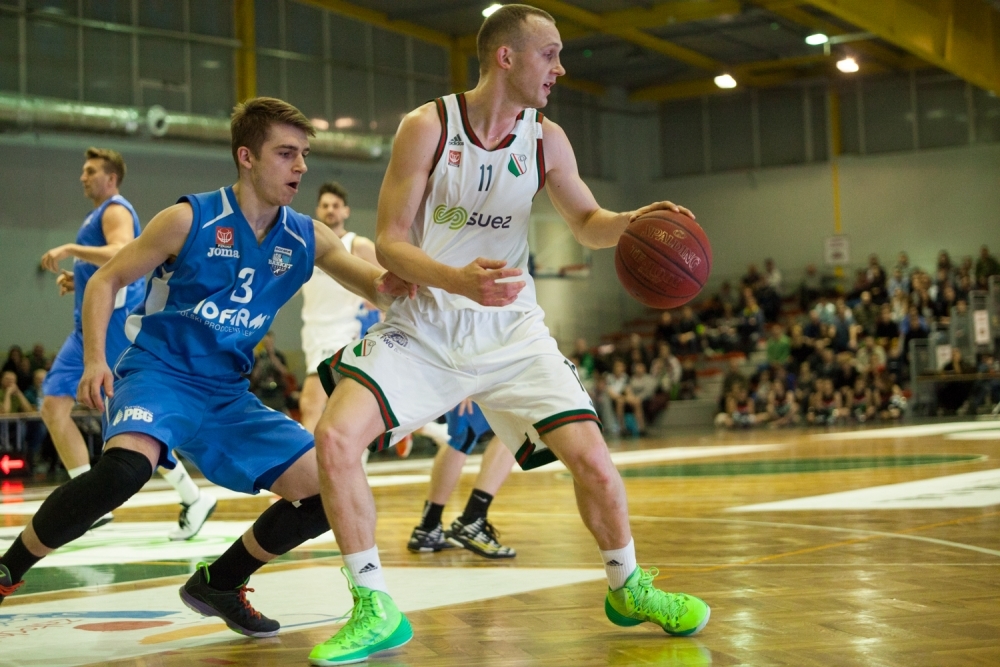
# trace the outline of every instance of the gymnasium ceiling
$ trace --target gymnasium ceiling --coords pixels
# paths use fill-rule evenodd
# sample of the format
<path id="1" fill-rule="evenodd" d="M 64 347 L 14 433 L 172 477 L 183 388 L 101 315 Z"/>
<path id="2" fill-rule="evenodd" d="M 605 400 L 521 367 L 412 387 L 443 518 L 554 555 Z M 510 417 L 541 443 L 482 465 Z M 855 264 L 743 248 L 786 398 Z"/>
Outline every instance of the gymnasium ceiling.
<path id="1" fill-rule="evenodd" d="M 741 86 L 767 87 L 799 81 L 822 80 L 923 69 L 942 69 L 1000 95 L 1000 0 L 533 0 L 527 1 L 555 15 L 564 40 L 563 63 L 569 73 L 565 85 L 599 94 L 611 86 L 624 87 L 634 101 L 656 101 L 719 92 L 712 79 L 718 74 L 730 73 Z M 483 19 L 481 12 L 492 0 L 304 0 L 309 3 L 450 47 L 453 53 L 474 54 L 474 36 Z M 846 40 L 828 47 L 807 45 L 804 37 L 819 32 Z M 847 55 L 855 58 L 861 67 L 857 75 L 842 74 L 834 63 Z"/>

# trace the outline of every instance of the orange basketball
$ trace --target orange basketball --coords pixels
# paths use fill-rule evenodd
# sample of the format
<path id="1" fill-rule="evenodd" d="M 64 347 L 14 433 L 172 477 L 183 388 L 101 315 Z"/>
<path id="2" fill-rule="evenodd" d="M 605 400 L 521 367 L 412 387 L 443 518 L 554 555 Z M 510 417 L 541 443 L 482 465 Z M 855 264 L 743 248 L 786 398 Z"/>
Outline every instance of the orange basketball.
<path id="1" fill-rule="evenodd" d="M 628 293 L 646 306 L 661 309 L 678 308 L 693 299 L 705 285 L 711 270 L 712 258 L 711 246 L 701 226 L 688 216 L 667 210 L 657 210 L 642 216 L 630 224 L 618 241 L 615 257 L 615 265 L 619 280 Z"/>

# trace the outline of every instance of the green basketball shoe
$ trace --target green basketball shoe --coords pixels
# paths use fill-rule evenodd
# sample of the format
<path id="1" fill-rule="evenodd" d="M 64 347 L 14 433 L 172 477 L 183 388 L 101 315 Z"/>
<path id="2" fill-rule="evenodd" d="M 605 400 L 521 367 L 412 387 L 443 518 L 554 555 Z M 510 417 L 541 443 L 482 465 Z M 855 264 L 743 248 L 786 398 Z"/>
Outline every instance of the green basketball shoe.
<path id="1" fill-rule="evenodd" d="M 310 664 L 323 667 L 363 662 L 376 653 L 397 648 L 409 642 L 414 635 L 407 619 L 398 609 L 389 594 L 356 585 L 346 567 L 340 570 L 346 575 L 355 602 L 350 619 L 335 635 L 325 642 L 314 647 L 309 657 Z"/>
<path id="2" fill-rule="evenodd" d="M 699 598 L 682 593 L 671 593 L 662 591 L 651 585 L 658 572 L 655 567 L 645 571 L 638 566 L 621 589 L 608 592 L 605 602 L 605 612 L 610 621 L 620 626 L 632 626 L 647 621 L 659 625 L 669 634 L 677 636 L 688 636 L 696 634 L 707 625 L 710 615 L 710 607 Z"/>

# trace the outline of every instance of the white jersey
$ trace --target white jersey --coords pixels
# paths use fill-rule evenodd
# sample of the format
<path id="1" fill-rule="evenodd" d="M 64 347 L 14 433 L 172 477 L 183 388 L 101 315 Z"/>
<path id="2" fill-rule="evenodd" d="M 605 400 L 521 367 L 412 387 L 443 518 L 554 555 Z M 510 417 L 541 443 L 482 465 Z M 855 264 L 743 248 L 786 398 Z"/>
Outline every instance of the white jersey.
<path id="1" fill-rule="evenodd" d="M 319 268 L 314 266 L 313 276 L 302 286 L 304 301 L 302 312 L 302 346 L 307 358 L 307 372 L 315 372 L 315 365 L 344 346 L 360 337 L 361 325 L 358 315 L 365 301 L 344 287 Z M 348 252 L 352 252 L 356 233 L 348 232 L 341 239 Z"/>
<path id="2" fill-rule="evenodd" d="M 534 283 L 528 272 L 528 228 L 533 196 L 544 186 L 545 172 L 542 139 L 542 114 L 533 109 L 525 109 L 518 117 L 510 134 L 494 150 L 486 150 L 473 131 L 467 118 L 464 94 L 457 94 L 435 100 L 442 127 L 441 137 L 423 201 L 411 229 L 411 241 L 436 261 L 455 267 L 468 265 L 478 257 L 506 260 L 508 268 L 521 268 L 526 285 L 514 303 L 503 308 L 485 307 L 467 298 L 435 288 L 427 288 L 437 305 L 446 311 L 459 309 L 531 311 L 537 307 Z"/>

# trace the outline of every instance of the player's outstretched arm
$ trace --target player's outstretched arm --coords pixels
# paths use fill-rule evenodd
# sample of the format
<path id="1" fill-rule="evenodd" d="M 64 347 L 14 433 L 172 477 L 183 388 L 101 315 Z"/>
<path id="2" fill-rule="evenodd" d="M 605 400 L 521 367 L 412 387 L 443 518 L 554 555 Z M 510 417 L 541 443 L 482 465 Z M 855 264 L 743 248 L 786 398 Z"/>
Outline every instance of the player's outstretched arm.
<path id="1" fill-rule="evenodd" d="M 519 276 L 521 269 L 506 268 L 503 261 L 479 258 L 465 267 L 454 267 L 435 261 L 410 241 L 410 229 L 423 200 L 442 128 L 433 104 L 426 104 L 406 116 L 398 129 L 393 150 L 379 196 L 375 245 L 379 262 L 389 270 L 412 284 L 434 287 L 467 297 L 483 305 L 502 306 L 512 303 L 525 285 L 523 281 L 497 283 L 498 279 Z"/>
<path id="2" fill-rule="evenodd" d="M 394 299 L 401 296 L 415 296 L 416 287 L 402 280 L 393 274 L 383 271 L 375 265 L 348 252 L 339 237 L 325 225 L 313 219 L 315 235 L 315 265 L 324 271 L 346 288 L 374 304 L 381 310 L 387 309 Z"/>
<path id="3" fill-rule="evenodd" d="M 132 214 L 121 204 L 112 204 L 106 208 L 102 216 L 102 228 L 107 244 L 103 246 L 86 246 L 73 243 L 56 247 L 45 253 L 41 260 L 42 267 L 54 273 L 60 273 L 59 262 L 66 258 L 73 257 L 101 267 L 108 261 L 123 247 L 135 238 Z"/>
<path id="4" fill-rule="evenodd" d="M 174 258 L 180 253 L 191 227 L 193 214 L 190 204 L 177 204 L 166 209 L 153 218 L 142 235 L 120 250 L 95 273 L 88 282 L 84 297 L 82 312 L 85 370 L 78 387 L 78 401 L 94 409 L 103 410 L 102 387 L 107 396 L 113 396 L 113 378 L 105 356 L 107 327 L 114 309 L 115 296 L 120 289 L 138 280 L 169 259 Z"/>
<path id="5" fill-rule="evenodd" d="M 546 191 L 554 206 L 567 223 L 579 243 L 591 249 L 613 247 L 629 223 L 638 217 L 653 210 L 665 209 L 686 214 L 695 218 L 689 210 L 667 201 L 657 202 L 635 211 L 617 213 L 601 208 L 589 188 L 580 177 L 574 151 L 564 131 L 555 123 L 545 117 L 543 124 L 546 171 Z"/>

